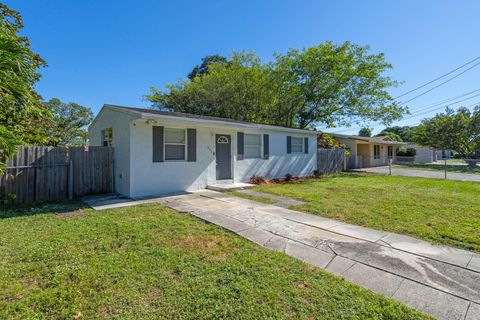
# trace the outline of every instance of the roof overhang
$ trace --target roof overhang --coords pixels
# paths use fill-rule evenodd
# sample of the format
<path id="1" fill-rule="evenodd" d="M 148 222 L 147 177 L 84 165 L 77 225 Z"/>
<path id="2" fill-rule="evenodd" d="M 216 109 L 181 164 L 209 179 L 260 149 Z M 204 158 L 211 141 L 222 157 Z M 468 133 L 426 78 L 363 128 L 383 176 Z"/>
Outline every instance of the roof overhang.
<path id="1" fill-rule="evenodd" d="M 148 120 L 180 122 L 189 123 L 207 127 L 218 127 L 218 126 L 231 128 L 244 129 L 259 129 L 275 131 L 292 132 L 306 134 L 316 134 L 319 132 L 308 130 L 282 127 L 278 126 L 248 123 L 239 123 L 226 121 L 205 119 L 182 117 L 171 115 L 167 115 L 151 113 L 148 113 L 131 109 L 127 109 L 110 105 L 105 105 L 102 109 L 106 108 L 129 113 L 138 116 L 138 118 L 131 120 L 143 119 Z"/>
<path id="2" fill-rule="evenodd" d="M 395 141 L 387 140 L 382 140 L 377 137 L 364 137 L 352 135 L 348 135 L 332 133 L 324 132 L 329 135 L 330 135 L 335 138 L 344 139 L 348 139 L 357 141 L 362 144 L 375 144 L 396 145 L 408 145 L 408 143 Z"/>

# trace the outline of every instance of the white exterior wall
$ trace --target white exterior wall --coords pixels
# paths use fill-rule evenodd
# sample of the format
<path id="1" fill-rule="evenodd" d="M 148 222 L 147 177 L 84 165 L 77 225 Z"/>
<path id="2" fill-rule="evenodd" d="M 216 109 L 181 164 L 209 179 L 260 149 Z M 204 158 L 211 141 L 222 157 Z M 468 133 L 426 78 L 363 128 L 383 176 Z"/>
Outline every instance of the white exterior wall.
<path id="1" fill-rule="evenodd" d="M 416 150 L 416 154 L 414 158 L 415 163 L 416 162 L 423 163 L 430 163 L 434 161 L 434 152 L 431 148 L 415 145 L 408 145 L 407 148 L 413 148 Z"/>
<path id="2" fill-rule="evenodd" d="M 112 128 L 113 143 L 114 151 L 114 175 L 115 191 L 125 195 L 130 195 L 130 122 L 134 117 L 130 114 L 131 113 L 108 109 L 103 109 L 96 118 L 89 128 L 89 145 L 94 146 L 102 146 L 102 130 Z"/>
<path id="3" fill-rule="evenodd" d="M 231 145 L 232 163 L 232 174 L 234 182 L 245 182 L 254 174 L 269 178 L 282 177 L 289 173 L 295 176 L 311 175 L 316 168 L 316 156 L 317 142 L 316 133 L 300 133 L 259 129 L 235 128 L 235 124 L 224 126 L 208 126 L 180 120 L 157 120 L 156 124 L 151 121 L 147 123 L 145 119 L 138 119 L 131 124 L 130 159 L 131 157 L 130 191 L 129 196 L 136 197 L 171 193 L 201 189 L 216 182 L 215 134 L 230 134 L 232 141 Z M 153 125 L 169 128 L 195 128 L 197 133 L 197 157 L 196 162 L 179 161 L 153 162 L 152 131 Z M 269 134 L 269 159 L 237 159 L 237 132 L 263 134 Z M 304 137 L 309 137 L 309 153 L 286 153 L 286 135 Z"/>
<path id="4" fill-rule="evenodd" d="M 234 180 L 237 182 L 244 182 L 250 179 L 251 175 L 259 175 L 265 178 L 279 178 L 283 177 L 288 173 L 294 176 L 305 176 L 312 175 L 313 171 L 317 169 L 317 160 L 316 156 L 317 150 L 317 137 L 315 133 L 308 134 L 268 131 L 242 130 L 237 130 L 246 133 L 269 134 L 269 159 L 251 159 L 237 160 L 236 152 L 237 148 L 236 133 L 233 141 L 235 154 L 234 163 Z M 309 137 L 308 154 L 302 153 L 293 153 L 287 154 L 286 136 L 299 137 Z"/>
<path id="5" fill-rule="evenodd" d="M 212 131 L 207 128 L 201 128 L 190 125 L 181 125 L 178 123 L 164 123 L 146 124 L 144 120 L 135 120 L 135 124 L 132 128 L 131 160 L 131 191 L 130 196 L 137 197 L 170 193 L 185 191 L 190 191 L 206 187 L 210 180 L 212 175 L 215 179 L 215 159 L 214 152 L 215 148 L 214 139 L 211 135 Z M 157 125 L 172 128 L 197 128 L 197 158 L 195 162 L 177 161 L 153 162 L 153 132 L 152 125 Z"/>

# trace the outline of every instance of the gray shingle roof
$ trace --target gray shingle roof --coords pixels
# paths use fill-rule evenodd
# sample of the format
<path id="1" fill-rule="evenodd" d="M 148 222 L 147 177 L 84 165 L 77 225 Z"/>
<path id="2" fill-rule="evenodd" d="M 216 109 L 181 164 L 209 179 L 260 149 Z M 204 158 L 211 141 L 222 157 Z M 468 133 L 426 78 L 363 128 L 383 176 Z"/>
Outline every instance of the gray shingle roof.
<path id="1" fill-rule="evenodd" d="M 313 130 L 295 128 L 270 124 L 264 124 L 226 118 L 216 117 L 201 115 L 185 113 L 177 112 L 163 111 L 154 109 L 140 108 L 107 104 L 105 104 L 104 107 L 111 107 L 129 110 L 136 112 L 158 115 L 171 116 L 182 118 L 197 119 L 215 121 L 219 121 L 239 124 L 250 125 L 259 125 L 264 126 L 277 127 L 286 129 L 311 131 Z"/>

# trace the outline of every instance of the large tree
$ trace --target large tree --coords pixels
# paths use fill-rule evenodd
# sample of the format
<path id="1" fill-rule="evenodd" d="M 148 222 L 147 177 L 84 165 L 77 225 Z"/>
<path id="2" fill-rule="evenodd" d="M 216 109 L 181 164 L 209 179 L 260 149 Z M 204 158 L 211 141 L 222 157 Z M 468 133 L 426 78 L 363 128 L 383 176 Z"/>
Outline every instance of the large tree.
<path id="1" fill-rule="evenodd" d="M 347 126 L 353 123 L 360 124 L 366 121 L 379 121 L 383 123 L 389 123 L 394 120 L 400 119 L 407 109 L 398 105 L 389 94 L 387 89 L 398 84 L 384 73 L 393 67 L 386 62 L 383 54 L 370 54 L 368 46 L 360 46 L 347 42 L 337 46 L 331 42 L 327 42 L 301 51 L 293 49 L 284 54 L 277 54 L 273 64 L 273 68 L 281 93 L 279 101 L 280 108 L 287 111 L 286 117 L 287 121 L 284 125 L 305 128 L 321 125 L 328 127 Z"/>
<path id="2" fill-rule="evenodd" d="M 63 146 L 86 145 L 88 137 L 88 132 L 86 128 L 93 119 L 93 113 L 90 108 L 74 103 L 65 103 L 55 98 L 44 103 L 45 107 L 51 114 L 50 121 L 47 123 L 43 123 L 42 128 L 44 127 L 46 139 L 45 144 L 51 146 Z"/>
<path id="3" fill-rule="evenodd" d="M 0 165 L 4 164 L 5 160 L 16 153 L 16 146 L 22 143 L 22 133 L 28 129 L 29 119 L 42 116 L 45 111 L 41 105 L 39 95 L 35 92 L 33 87 L 40 77 L 38 69 L 46 64 L 38 54 L 34 53 L 27 38 L 19 35 L 20 30 L 24 27 L 20 14 L 16 11 L 9 8 L 0 2 L 0 148 L 2 151 L 2 156 L 0 160 Z"/>
<path id="4" fill-rule="evenodd" d="M 270 112 L 274 112 L 275 98 L 270 80 L 268 76 L 268 66 L 261 64 L 260 59 L 251 53 L 241 52 L 243 53 L 234 53 L 229 64 L 221 63 L 210 63 L 209 72 L 201 76 L 197 76 L 192 80 L 185 80 L 173 85 L 167 85 L 167 90 L 163 92 L 153 87 L 151 93 L 147 98 L 158 108 L 174 111 L 236 119 L 255 122 L 272 123 Z"/>
<path id="5" fill-rule="evenodd" d="M 401 139 L 396 141 L 402 141 L 407 142 L 412 141 L 413 127 L 409 126 L 391 126 L 393 127 L 388 127 L 382 130 L 378 135 L 379 136 L 385 136 L 398 137 Z M 390 134 L 390 133 L 395 134 L 395 136 Z"/>
<path id="6" fill-rule="evenodd" d="M 372 130 L 370 128 L 366 127 L 360 129 L 358 135 L 364 137 L 371 137 L 372 135 Z"/>
<path id="7" fill-rule="evenodd" d="M 277 54 L 273 62 L 264 65 L 253 53 L 234 53 L 229 63 L 215 62 L 208 64 L 208 72 L 196 76 L 192 79 L 181 81 L 174 85 L 168 85 L 166 90 L 153 89 L 146 97 L 155 107 L 168 110 L 223 117 L 291 127 L 312 128 L 321 125 L 332 127 L 368 121 L 379 121 L 387 124 L 402 117 L 407 109 L 396 104 L 386 90 L 397 83 L 383 74 L 392 66 L 386 62 L 382 54 L 368 54 L 369 48 L 355 45 L 348 42 L 338 45 L 328 42 L 302 51 L 291 50 L 285 54 Z"/>
<path id="8" fill-rule="evenodd" d="M 412 140 L 418 144 L 434 148 L 440 150 L 453 150 L 459 154 L 462 158 L 476 158 L 480 149 L 480 106 L 477 106 L 472 112 L 468 108 L 462 107 L 456 111 L 447 108 L 446 112 L 438 114 L 431 118 L 422 120 L 424 121 L 414 129 Z"/>
<path id="9" fill-rule="evenodd" d="M 216 54 L 214 55 L 205 56 L 202 60 L 201 64 L 194 67 L 190 73 L 188 74 L 188 78 L 191 80 L 198 76 L 201 76 L 208 73 L 209 71 L 209 65 L 215 63 L 221 63 L 228 64 L 228 61 L 226 57 Z"/>
<path id="10" fill-rule="evenodd" d="M 403 142 L 403 139 L 397 134 L 393 132 L 388 132 L 390 131 L 384 132 L 383 131 L 376 135 L 377 136 L 385 136 L 389 138 L 390 138 L 390 140 L 399 142 Z"/>

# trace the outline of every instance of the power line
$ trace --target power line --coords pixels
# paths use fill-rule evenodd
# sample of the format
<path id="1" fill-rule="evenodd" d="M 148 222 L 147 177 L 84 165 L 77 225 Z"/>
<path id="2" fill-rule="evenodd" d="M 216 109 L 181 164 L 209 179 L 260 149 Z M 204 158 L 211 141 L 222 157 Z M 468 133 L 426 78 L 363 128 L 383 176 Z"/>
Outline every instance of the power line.
<path id="1" fill-rule="evenodd" d="M 439 109 L 434 107 L 441 105 L 446 107 L 447 106 L 453 105 L 469 100 L 474 98 L 480 96 L 480 93 L 477 93 L 477 94 L 461 100 L 455 101 L 450 100 L 450 102 L 446 104 L 444 103 L 433 105 L 429 107 L 425 108 L 417 109 L 412 115 L 417 113 L 429 110 L 432 111 Z"/>
<path id="2" fill-rule="evenodd" d="M 424 111 L 426 112 L 421 112 L 415 115 L 410 116 L 402 119 L 403 120 L 395 121 L 398 122 L 410 119 L 423 115 L 430 113 L 430 112 L 438 110 L 451 106 L 452 104 L 447 105 L 443 105 L 437 108 L 430 110 Z M 465 107 L 468 108 L 478 105 L 480 102 L 480 101 Z M 472 96 L 471 98 L 465 99 L 457 102 L 453 104 L 457 104 L 459 103 L 470 99 L 473 98 Z M 479 96 L 480 96 L 480 94 L 478 94 L 474 96 L 474 97 Z"/>
<path id="3" fill-rule="evenodd" d="M 475 106 L 479 106 L 480 105 L 480 101 L 478 101 L 475 103 L 464 107 L 466 108 L 470 108 Z M 420 122 L 416 122 L 412 124 L 409 125 L 412 126 L 413 126 L 421 124 L 421 120 Z M 402 121 L 401 119 L 400 121 Z"/>
<path id="4" fill-rule="evenodd" d="M 400 105 L 404 105 L 409 102 L 422 96 L 445 84 L 449 82 L 463 74 L 479 65 L 480 65 L 480 62 L 477 63 L 458 74 L 435 86 L 430 89 L 423 92 L 404 102 L 400 103 Z"/>
<path id="5" fill-rule="evenodd" d="M 453 102 L 445 106 L 444 103 L 454 101 L 458 99 L 476 92 L 480 91 L 480 88 L 455 97 L 430 104 L 424 105 L 413 114 L 409 117 L 404 118 L 395 122 L 398 122 L 409 119 L 446 107 L 450 105 L 455 104 L 471 99 L 480 95 L 480 94 L 477 94 L 465 99 L 459 101 Z M 418 90 L 427 86 L 449 75 L 478 60 L 480 60 L 480 56 L 475 58 L 452 70 L 432 80 L 405 93 L 394 98 L 394 100 L 407 95 Z M 422 96 L 447 83 L 462 75 L 472 69 L 480 65 L 480 61 L 472 66 L 466 69 L 443 82 L 423 92 L 404 102 L 402 102 L 398 105 L 404 105 L 409 102 Z M 361 127 L 355 127 L 342 130 L 334 131 L 333 133 L 349 131 L 363 128 Z M 443 105 L 439 107 L 432 109 L 430 108 L 436 107 L 441 104 Z"/>
<path id="6" fill-rule="evenodd" d="M 391 124 L 396 123 L 423 115 L 427 114 L 433 111 L 439 110 L 450 106 L 453 104 L 456 104 L 470 99 L 475 97 L 480 96 L 480 93 L 476 95 L 463 100 L 448 104 L 444 104 L 441 106 L 434 109 L 425 111 L 402 119 L 394 122 Z M 338 133 L 355 130 L 359 130 L 363 128 L 364 127 L 351 127 L 353 128 L 342 129 L 344 130 L 339 130 L 331 132 L 332 133 Z M 480 105 L 480 101 L 478 101 L 473 104 L 464 107 L 469 108 L 470 108 L 474 106 Z M 411 126 L 418 125 L 420 122 L 412 124 L 408 124 Z"/>
<path id="7" fill-rule="evenodd" d="M 394 100 L 395 100 L 406 95 L 407 95 L 420 89 L 427 86 L 432 83 L 453 73 L 458 70 L 480 59 L 480 56 L 477 57 L 452 70 L 428 82 L 402 94 L 394 98 Z"/>
<path id="8" fill-rule="evenodd" d="M 453 101 L 459 98 L 470 95 L 470 94 L 475 93 L 480 91 L 480 89 L 476 89 L 476 90 L 471 91 L 454 97 L 439 101 L 423 105 L 416 108 L 415 109 L 414 111 L 416 112 L 424 109 L 425 108 L 432 107 L 449 102 Z"/>

